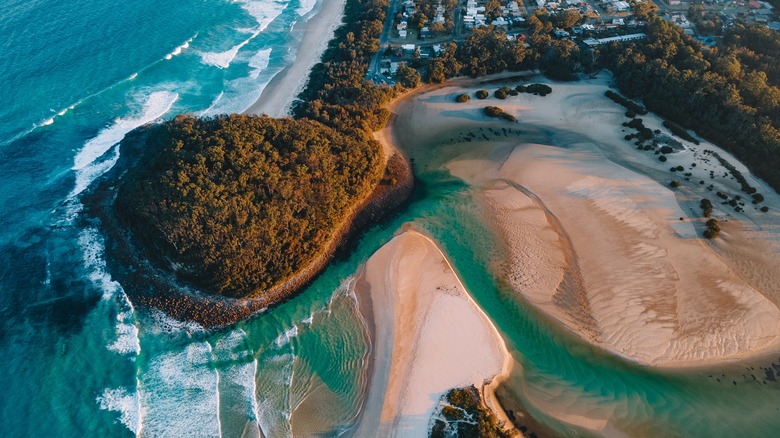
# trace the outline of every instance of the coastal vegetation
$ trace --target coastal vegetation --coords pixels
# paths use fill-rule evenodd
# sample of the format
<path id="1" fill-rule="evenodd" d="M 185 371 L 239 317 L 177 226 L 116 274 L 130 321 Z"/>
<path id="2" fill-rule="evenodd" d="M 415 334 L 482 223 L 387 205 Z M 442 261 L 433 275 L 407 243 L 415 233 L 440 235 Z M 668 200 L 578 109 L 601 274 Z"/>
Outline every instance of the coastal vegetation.
<path id="1" fill-rule="evenodd" d="M 468 94 L 464 93 L 456 96 L 456 102 L 461 103 L 469 102 L 470 101 L 470 97 Z"/>
<path id="2" fill-rule="evenodd" d="M 540 69 L 549 77 L 559 80 L 572 80 L 579 74 L 605 68 L 613 72 L 616 84 L 626 97 L 609 90 L 606 95 L 627 108 L 627 116 L 631 118 L 651 110 L 668 120 L 663 124 L 680 138 L 695 143 L 699 141 L 686 130 L 691 128 L 699 135 L 720 145 L 735 155 L 775 189 L 780 188 L 780 125 L 780 34 L 761 26 L 732 25 L 723 36 L 723 43 L 707 49 L 670 22 L 656 15 L 657 8 L 650 1 L 633 5 L 634 17 L 648 21 L 644 27 L 645 38 L 626 42 L 617 42 L 593 48 L 580 46 L 568 39 L 555 37 L 555 29 L 573 25 L 568 14 L 548 14 L 538 10 L 527 19 L 527 39 L 508 38 L 504 31 L 493 26 L 478 27 L 462 41 L 443 44 L 441 54 L 421 67 L 426 81 L 437 83 L 458 75 L 477 77 L 509 70 Z M 646 106 L 641 105 L 630 99 L 641 99 Z M 499 91 L 496 97 L 501 98 L 505 95 Z"/>
<path id="3" fill-rule="evenodd" d="M 467 437 L 507 438 L 511 436 L 501 428 L 495 415 L 483 405 L 479 392 L 473 385 L 463 388 L 452 389 L 445 395 L 444 400 L 447 404 L 441 411 L 442 419 L 436 419 L 430 434 L 431 438 L 439 438 L 448 436 Z"/>
<path id="4" fill-rule="evenodd" d="M 713 239 L 718 237 L 720 232 L 720 228 L 719 221 L 714 218 L 710 218 L 706 223 L 706 228 L 703 234 L 707 239 Z"/>
<path id="5" fill-rule="evenodd" d="M 699 135 L 720 145 L 735 155 L 776 190 L 780 188 L 780 108 L 780 34 L 760 26 L 748 27 L 738 25 L 729 29 L 724 36 L 722 45 L 703 51 L 701 44 L 686 36 L 674 25 L 654 15 L 649 15 L 646 30 L 647 37 L 643 40 L 611 45 L 600 50 L 599 57 L 601 65 L 614 73 L 617 86 L 629 97 L 641 98 L 649 109 L 682 126 L 666 125 L 676 135 L 691 141 L 684 128 L 694 129 Z"/>
<path id="6" fill-rule="evenodd" d="M 515 122 L 517 120 L 516 117 L 506 112 L 502 109 L 498 107 L 494 106 L 488 106 L 483 109 L 484 114 L 489 117 L 496 118 L 500 118 L 511 122 Z"/>
<path id="7" fill-rule="evenodd" d="M 202 119 L 183 115 L 163 124 L 147 143 L 144 165 L 130 168 L 120 182 L 115 207 L 117 213 L 149 250 L 149 255 L 167 265 L 175 266 L 180 277 L 207 291 L 231 297 L 257 296 L 284 281 L 312 261 L 355 205 L 371 191 L 382 175 L 382 159 L 378 150 L 313 121 L 234 115 Z"/>
<path id="8" fill-rule="evenodd" d="M 364 78 L 368 63 L 377 49 L 387 4 L 387 0 L 347 0 L 344 24 L 340 27 L 293 108 L 294 119 L 276 119 L 235 114 L 203 119 L 182 115 L 153 129 L 146 137 L 142 165 L 131 166 L 120 182 L 114 208 L 122 224 L 129 227 L 145 253 L 159 268 L 176 274 L 176 278 L 203 291 L 232 298 L 265 298 L 257 303 L 271 303 L 304 285 L 321 268 L 343 238 L 360 223 L 377 220 L 390 205 L 397 206 L 410 191 L 412 179 L 407 162 L 398 155 L 383 158 L 382 147 L 370 133 L 385 126 L 390 112 L 384 107 L 401 88 L 378 85 Z M 183 295 L 171 300 L 145 295 L 141 298 L 183 318 L 208 325 L 223 323 L 251 309 L 203 318 L 213 306 Z M 410 88 L 418 85 L 419 73 L 409 68 Z"/>
<path id="9" fill-rule="evenodd" d="M 357 136 L 365 141 L 365 148 L 380 148 L 379 144 L 371 137 L 370 132 L 380 129 L 386 125 L 390 115 L 386 106 L 399 90 L 385 85 L 376 85 L 364 77 L 372 57 L 379 50 L 379 40 L 389 3 L 389 0 L 347 0 L 344 15 L 344 22 L 335 32 L 334 37 L 322 57 L 322 61 L 314 66 L 306 87 L 293 107 L 292 112 L 296 118 L 307 118 L 318 121 L 339 131 Z M 406 81 L 406 85 L 414 85 L 413 77 Z"/>

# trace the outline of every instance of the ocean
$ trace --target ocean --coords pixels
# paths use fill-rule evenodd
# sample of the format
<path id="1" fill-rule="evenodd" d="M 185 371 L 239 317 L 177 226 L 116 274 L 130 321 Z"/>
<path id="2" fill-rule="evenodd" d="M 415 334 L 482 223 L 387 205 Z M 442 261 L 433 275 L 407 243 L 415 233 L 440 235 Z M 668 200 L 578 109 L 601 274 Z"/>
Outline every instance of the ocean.
<path id="1" fill-rule="evenodd" d="M 135 309 L 107 270 L 101 225 L 84 219 L 79 195 L 97 178 L 113 166 L 122 151 L 117 144 L 131 129 L 185 112 L 203 115 L 243 111 L 257 99 L 264 85 L 295 56 L 296 39 L 290 32 L 292 24 L 309 16 L 316 6 L 313 1 L 135 0 L 118 3 L 92 0 L 0 1 L 0 252 L 0 435 L 9 437 L 160 436 L 257 436 L 260 429 L 266 437 L 346 433 L 360 410 L 371 346 L 350 287 L 355 271 L 405 223 L 412 222 L 439 243 L 469 290 L 498 327 L 523 369 L 524 388 L 542 403 L 529 408 L 538 418 L 566 436 L 588 435 L 545 411 L 549 408 L 577 406 L 582 417 L 609 418 L 611 427 L 645 436 L 770 436 L 780 429 L 779 388 L 730 376 L 726 384 L 699 373 L 670 373 L 638 367 L 599 352 L 553 326 L 506 291 L 490 270 L 497 246 L 481 223 L 468 186 L 436 169 L 426 170 L 423 159 L 417 161 L 421 183 L 408 207 L 392 219 L 365 232 L 352 254 L 332 263 L 312 285 L 293 299 L 227 329 L 206 333 L 197 325 L 179 323 L 157 312 Z"/>

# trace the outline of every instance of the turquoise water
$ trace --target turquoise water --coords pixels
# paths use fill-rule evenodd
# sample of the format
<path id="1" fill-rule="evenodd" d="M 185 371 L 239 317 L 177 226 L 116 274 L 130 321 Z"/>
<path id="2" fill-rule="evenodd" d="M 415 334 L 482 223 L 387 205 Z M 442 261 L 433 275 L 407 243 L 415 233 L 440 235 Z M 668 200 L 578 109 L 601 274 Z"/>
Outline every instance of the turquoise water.
<path id="1" fill-rule="evenodd" d="M 412 203 L 399 215 L 366 233 L 351 256 L 333 263 L 311 287 L 291 300 L 235 327 L 211 333 L 133 308 L 105 269 L 102 234 L 96 224 L 81 224 L 78 194 L 113 165 L 121 151 L 114 145 L 133 127 L 182 112 L 205 114 L 242 111 L 256 99 L 263 85 L 290 59 L 291 24 L 309 13 L 312 3 L 299 1 L 134 1 L 118 3 L 92 1 L 0 1 L 0 167 L 0 247 L 0 367 L 0 431 L 2 436 L 238 436 L 247 428 L 259 426 L 267 436 L 286 436 L 292 432 L 291 419 L 336 433 L 345 430 L 359 412 L 370 346 L 347 285 L 358 267 L 404 223 L 412 221 L 438 241 L 471 292 L 502 331 L 520 364 L 530 411 L 568 436 L 587 434 L 553 414 L 551 407 L 566 407 L 585 416 L 610 419 L 615 426 L 638 436 L 775 436 L 780 427 L 780 392 L 778 385 L 757 383 L 736 373 L 718 381 L 707 372 L 671 374 L 643 369 L 601 354 L 554 327 L 515 299 L 488 270 L 498 250 L 482 226 L 468 187 L 436 169 L 421 171 L 422 182 Z M 296 419 L 295 408 L 311 413 L 310 418 Z"/>

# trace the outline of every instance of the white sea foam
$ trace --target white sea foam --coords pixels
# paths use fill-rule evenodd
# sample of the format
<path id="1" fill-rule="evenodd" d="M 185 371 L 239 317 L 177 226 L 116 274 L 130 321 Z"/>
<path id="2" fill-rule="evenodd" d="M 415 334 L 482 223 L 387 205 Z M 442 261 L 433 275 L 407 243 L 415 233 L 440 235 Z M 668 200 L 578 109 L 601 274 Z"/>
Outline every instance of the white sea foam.
<path id="1" fill-rule="evenodd" d="M 80 170 L 96 160 L 104 154 L 113 146 L 121 141 L 127 133 L 138 127 L 151 122 L 161 117 L 169 111 L 178 98 L 178 93 L 166 91 L 157 91 L 149 95 L 143 105 L 140 114 L 123 118 L 117 118 L 112 125 L 100 131 L 97 136 L 87 142 L 75 157 L 73 170 Z"/>
<path id="2" fill-rule="evenodd" d="M 188 48 L 189 48 L 190 43 L 197 37 L 197 32 L 195 35 L 177 47 L 171 52 L 165 56 L 165 59 L 168 60 L 172 59 L 175 56 L 177 56 L 182 53 L 182 51 Z"/>
<path id="3" fill-rule="evenodd" d="M 105 261 L 103 257 L 104 249 L 104 245 L 97 228 L 85 228 L 80 233 L 78 239 L 79 246 L 83 252 L 84 267 L 89 273 L 89 280 L 102 291 L 102 300 L 110 300 L 122 292 L 120 284 L 112 279 L 107 270 Z"/>
<path id="4" fill-rule="evenodd" d="M 304 16 L 313 10 L 318 0 L 299 0 L 299 6 L 296 10 L 296 13 L 300 16 Z"/>
<path id="5" fill-rule="evenodd" d="M 272 50 L 271 48 L 259 51 L 251 57 L 248 63 L 252 69 L 249 75 L 249 77 L 253 79 L 257 79 L 261 72 L 265 70 L 268 66 L 270 62 L 270 58 Z"/>
<path id="6" fill-rule="evenodd" d="M 233 331 L 227 336 L 217 341 L 215 355 L 219 361 L 226 360 L 236 362 L 236 364 L 220 369 L 225 381 L 241 389 L 241 398 L 246 401 L 246 416 L 257 424 L 258 418 L 258 413 L 256 377 L 258 370 L 258 360 L 253 357 L 253 352 L 247 348 L 245 341 L 247 336 L 245 332 L 239 328 Z"/>
<path id="7" fill-rule="evenodd" d="M 287 2 L 282 1 L 254 0 L 240 0 L 238 2 L 245 11 L 255 18 L 259 26 L 258 31 L 261 32 L 267 28 L 269 24 L 281 14 L 287 6 Z"/>
<path id="8" fill-rule="evenodd" d="M 134 317 L 132 311 L 126 311 L 118 314 L 116 318 L 117 322 L 116 326 L 117 338 L 113 343 L 108 346 L 108 349 L 116 352 L 120 354 L 140 353 L 140 343 L 138 335 L 140 333 L 134 323 Z"/>
<path id="9" fill-rule="evenodd" d="M 106 388 L 101 396 L 97 396 L 97 401 L 101 409 L 119 413 L 119 421 L 135 434 L 139 432 L 140 420 L 138 398 L 137 392 L 131 392 L 124 388 Z"/>
<path id="10" fill-rule="evenodd" d="M 96 228 L 86 228 L 79 233 L 78 243 L 83 252 L 84 266 L 89 273 L 89 280 L 102 291 L 102 300 L 107 301 L 113 301 L 117 308 L 118 313 L 116 318 L 115 331 L 115 339 L 107 348 L 120 354 L 131 354 L 138 355 L 141 350 L 137 327 L 134 320 L 133 307 L 120 284 L 112 279 L 107 269 L 104 257 L 104 243 Z"/>
<path id="11" fill-rule="evenodd" d="M 295 324 L 291 328 L 285 331 L 278 336 L 274 343 L 277 347 L 281 347 L 289 343 L 291 339 L 297 336 L 298 332 L 298 328 Z"/>
<path id="12" fill-rule="evenodd" d="M 183 332 L 191 334 L 194 333 L 200 333 L 204 332 L 204 328 L 200 325 L 194 322 L 180 321 L 169 316 L 157 309 L 152 309 L 148 312 L 155 324 L 156 331 L 170 333 L 179 332 Z"/>
<path id="13" fill-rule="evenodd" d="M 76 171 L 76 180 L 75 185 L 68 198 L 73 198 L 81 193 L 96 179 L 112 168 L 115 165 L 119 158 L 119 148 L 115 147 L 112 151 L 112 154 L 103 160 L 97 160 L 83 168 Z"/>
<path id="14" fill-rule="evenodd" d="M 203 63 L 223 69 L 228 68 L 240 49 L 247 44 L 261 32 L 256 30 L 250 37 L 226 51 L 222 52 L 211 52 L 201 53 L 201 58 Z"/>
<path id="15" fill-rule="evenodd" d="M 139 397 L 144 421 L 141 436 L 157 437 L 166 436 L 209 437 L 220 436 L 218 375 L 211 362 L 211 346 L 204 342 L 196 342 L 187 345 L 180 350 L 166 353 L 151 359 L 147 367 L 142 374 Z"/>
<path id="16" fill-rule="evenodd" d="M 54 121 L 53 117 L 51 118 L 49 118 L 40 123 L 40 126 L 46 126 L 50 125 L 54 123 Z"/>
<path id="17" fill-rule="evenodd" d="M 207 116 L 209 116 L 217 114 L 214 110 L 219 104 L 224 95 L 224 91 L 223 91 L 219 93 L 219 94 L 214 100 L 208 108 L 197 113 L 197 115 L 202 117 Z"/>
<path id="18" fill-rule="evenodd" d="M 130 81 L 130 80 L 134 80 L 138 75 L 138 73 L 134 73 L 130 75 L 127 80 Z"/>

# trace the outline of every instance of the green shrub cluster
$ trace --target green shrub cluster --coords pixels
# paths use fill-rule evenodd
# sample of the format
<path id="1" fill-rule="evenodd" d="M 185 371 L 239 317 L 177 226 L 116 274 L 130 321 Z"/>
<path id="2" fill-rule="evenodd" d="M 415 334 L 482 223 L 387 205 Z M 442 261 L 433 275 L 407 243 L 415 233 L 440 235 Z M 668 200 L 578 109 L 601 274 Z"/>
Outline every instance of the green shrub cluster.
<path id="1" fill-rule="evenodd" d="M 511 436 L 501 428 L 495 415 L 483 406 L 479 392 L 474 386 L 450 390 L 445 397 L 445 401 L 450 405 L 442 409 L 442 415 L 450 425 L 454 436 L 465 437 L 506 438 Z M 438 438 L 447 436 L 447 423 L 437 419 L 430 434 L 431 438 Z"/>
<path id="2" fill-rule="evenodd" d="M 501 108 L 493 106 L 488 106 L 483 109 L 484 114 L 490 117 L 497 118 L 501 118 L 508 121 L 513 122 L 517 121 L 516 117 L 503 111 Z"/>
<path id="3" fill-rule="evenodd" d="M 631 112 L 635 114 L 644 115 L 648 113 L 646 109 L 642 106 L 618 94 L 611 90 L 607 90 L 605 93 L 606 96 L 615 102 L 625 107 Z"/>
<path id="4" fill-rule="evenodd" d="M 522 85 L 515 86 L 515 90 L 520 93 L 527 93 L 541 96 L 545 96 L 552 92 L 552 88 L 546 84 L 542 84 L 534 83 L 536 84 Z"/>
<path id="5" fill-rule="evenodd" d="M 712 215 L 713 206 L 710 200 L 706 199 L 702 199 L 700 202 L 700 207 L 702 208 L 703 212 L 703 216 L 708 218 Z"/>
<path id="6" fill-rule="evenodd" d="M 703 234 L 707 239 L 713 239 L 718 237 L 720 232 L 720 228 L 718 219 L 713 218 L 706 222 L 706 228 Z"/>

